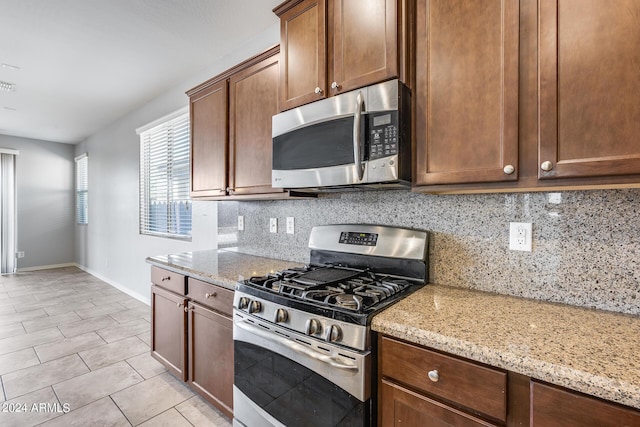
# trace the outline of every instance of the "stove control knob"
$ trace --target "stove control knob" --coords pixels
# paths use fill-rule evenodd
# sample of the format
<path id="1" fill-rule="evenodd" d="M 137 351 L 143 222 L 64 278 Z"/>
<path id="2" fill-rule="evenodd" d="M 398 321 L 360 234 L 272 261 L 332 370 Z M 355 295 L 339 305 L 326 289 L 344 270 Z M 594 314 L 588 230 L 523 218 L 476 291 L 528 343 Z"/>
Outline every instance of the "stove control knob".
<path id="1" fill-rule="evenodd" d="M 282 323 L 286 322 L 288 318 L 288 314 L 286 310 L 282 308 L 279 308 L 275 311 L 274 318 L 275 323 Z"/>
<path id="2" fill-rule="evenodd" d="M 253 300 L 249 302 L 248 311 L 251 314 L 255 313 L 259 313 L 262 309 L 262 306 L 260 302 L 258 301 Z"/>
<path id="3" fill-rule="evenodd" d="M 310 319 L 306 321 L 305 329 L 305 333 L 308 335 L 312 335 L 319 334 L 322 332 L 322 325 L 315 319 Z"/>
<path id="4" fill-rule="evenodd" d="M 238 302 L 238 308 L 242 310 L 246 310 L 248 308 L 250 300 L 246 297 L 241 297 Z"/>
<path id="5" fill-rule="evenodd" d="M 327 330 L 325 336 L 325 341 L 330 342 L 336 342 L 341 340 L 342 336 L 342 332 L 339 326 L 335 325 L 330 325 Z"/>

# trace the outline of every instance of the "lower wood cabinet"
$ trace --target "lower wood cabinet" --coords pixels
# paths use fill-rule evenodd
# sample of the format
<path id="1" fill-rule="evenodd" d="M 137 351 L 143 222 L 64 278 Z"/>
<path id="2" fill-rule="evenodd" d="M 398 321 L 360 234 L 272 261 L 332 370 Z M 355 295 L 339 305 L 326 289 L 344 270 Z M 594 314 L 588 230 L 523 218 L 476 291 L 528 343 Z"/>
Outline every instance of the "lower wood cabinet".
<path id="1" fill-rule="evenodd" d="M 185 308 L 188 300 L 184 297 L 154 285 L 151 288 L 152 301 L 151 332 L 151 355 L 160 362 L 174 375 L 183 380 L 187 379 L 186 361 L 187 329 L 187 318 Z"/>
<path id="2" fill-rule="evenodd" d="M 535 380 L 523 375 L 501 370 L 382 335 L 378 341 L 379 351 L 379 405 L 378 424 L 385 427 L 465 426 L 570 427 L 640 427 L 640 410 L 610 402 Z"/>
<path id="3" fill-rule="evenodd" d="M 188 349 L 189 356 L 188 371 L 188 381 L 192 388 L 206 399 L 217 407 L 226 415 L 231 418 L 233 417 L 233 403 L 232 392 L 234 371 L 233 348 L 232 319 L 194 302 L 188 302 L 188 324 L 189 328 Z"/>
<path id="4" fill-rule="evenodd" d="M 453 408 L 414 391 L 410 390 L 392 382 L 382 379 L 380 390 L 381 401 L 380 408 L 380 426 L 406 427 L 417 426 L 423 427 L 428 426 L 453 426 L 460 427 L 491 426 L 495 425 Z"/>
<path id="5" fill-rule="evenodd" d="M 233 400 L 232 396 L 234 364 L 233 355 L 232 313 L 233 291 L 215 285 L 167 271 L 156 267 L 152 267 L 152 280 L 151 355 L 162 364 L 175 376 L 187 382 L 191 388 L 229 417 L 233 418 Z M 170 284 L 168 289 L 162 288 L 166 284 Z"/>
<path id="6" fill-rule="evenodd" d="M 538 427 L 625 427 L 640 427 L 640 411 L 604 401 L 557 387 L 533 381 L 531 385 L 531 427 Z"/>

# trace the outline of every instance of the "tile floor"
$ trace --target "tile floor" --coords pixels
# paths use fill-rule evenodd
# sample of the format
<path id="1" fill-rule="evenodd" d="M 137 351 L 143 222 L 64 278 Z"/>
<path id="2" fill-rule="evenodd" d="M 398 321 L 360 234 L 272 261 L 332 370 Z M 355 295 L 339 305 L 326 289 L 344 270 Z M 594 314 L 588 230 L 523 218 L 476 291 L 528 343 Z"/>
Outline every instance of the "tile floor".
<path id="1" fill-rule="evenodd" d="M 150 307 L 75 267 L 21 273 L 0 277 L 0 426 L 139 426 L 231 426 L 230 421 L 188 388 L 186 384 L 172 376 L 156 361 L 150 357 Z"/>

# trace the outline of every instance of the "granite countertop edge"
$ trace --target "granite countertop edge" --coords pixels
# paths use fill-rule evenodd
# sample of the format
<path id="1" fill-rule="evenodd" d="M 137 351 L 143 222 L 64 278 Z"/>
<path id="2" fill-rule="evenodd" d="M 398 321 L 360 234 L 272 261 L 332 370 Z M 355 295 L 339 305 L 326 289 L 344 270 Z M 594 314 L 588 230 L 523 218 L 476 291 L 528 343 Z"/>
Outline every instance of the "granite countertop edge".
<path id="1" fill-rule="evenodd" d="M 179 274 L 183 274 L 196 279 L 232 290 L 235 290 L 236 281 L 223 278 L 215 274 L 210 274 L 182 265 L 162 260 L 157 257 L 148 257 L 145 262 Z"/>
<path id="2" fill-rule="evenodd" d="M 627 381 L 574 368 L 566 364 L 555 363 L 542 357 L 532 357 L 524 352 L 510 352 L 499 348 L 502 343 L 498 344 L 499 338 L 496 338 L 496 345 L 487 344 L 483 345 L 457 336 L 455 331 L 448 333 L 440 333 L 419 322 L 413 322 L 409 319 L 394 315 L 394 310 L 398 310 L 397 304 L 375 315 L 371 324 L 372 330 L 385 335 L 495 367 L 527 376 L 542 381 L 634 408 L 640 409 L 640 381 Z M 411 306 L 411 299 L 416 295 L 410 295 L 401 302 Z M 526 305 L 529 300 L 535 304 L 548 304 L 543 302 L 520 298 Z M 464 290 L 470 293 L 486 294 L 484 292 Z M 605 315 L 617 315 L 617 313 L 601 312 Z M 566 306 L 567 311 L 576 308 L 572 306 Z M 597 316 L 599 310 L 591 310 Z M 558 306 L 559 304 L 547 303 Z"/>

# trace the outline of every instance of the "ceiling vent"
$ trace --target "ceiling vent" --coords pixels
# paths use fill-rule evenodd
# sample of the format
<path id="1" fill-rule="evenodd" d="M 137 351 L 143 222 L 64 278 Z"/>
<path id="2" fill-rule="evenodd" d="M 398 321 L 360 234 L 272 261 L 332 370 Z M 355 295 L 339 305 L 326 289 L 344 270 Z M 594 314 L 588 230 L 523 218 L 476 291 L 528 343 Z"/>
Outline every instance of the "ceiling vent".
<path id="1" fill-rule="evenodd" d="M 0 81 L 0 91 L 5 91 L 10 92 L 15 91 L 15 86 L 17 86 L 13 83 L 2 81 Z"/>

